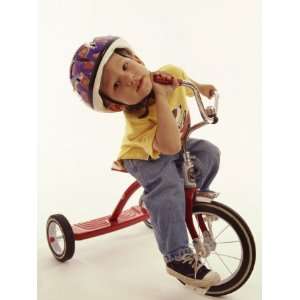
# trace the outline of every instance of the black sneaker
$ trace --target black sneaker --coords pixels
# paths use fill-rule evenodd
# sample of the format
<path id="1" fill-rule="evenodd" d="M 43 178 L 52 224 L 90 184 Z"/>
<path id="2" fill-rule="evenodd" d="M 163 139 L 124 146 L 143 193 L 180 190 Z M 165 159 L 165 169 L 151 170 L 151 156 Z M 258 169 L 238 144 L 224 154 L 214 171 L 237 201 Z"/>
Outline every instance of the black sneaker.
<path id="1" fill-rule="evenodd" d="M 190 253 L 183 255 L 180 259 L 172 261 L 167 264 L 167 271 L 170 275 L 175 277 L 186 284 L 189 285 L 201 288 L 206 288 L 215 285 L 220 282 L 221 279 L 219 274 L 210 270 L 206 268 L 206 266 L 201 263 L 200 258 L 197 264 L 197 268 L 194 267 L 196 262 L 194 254 L 188 254 Z"/>

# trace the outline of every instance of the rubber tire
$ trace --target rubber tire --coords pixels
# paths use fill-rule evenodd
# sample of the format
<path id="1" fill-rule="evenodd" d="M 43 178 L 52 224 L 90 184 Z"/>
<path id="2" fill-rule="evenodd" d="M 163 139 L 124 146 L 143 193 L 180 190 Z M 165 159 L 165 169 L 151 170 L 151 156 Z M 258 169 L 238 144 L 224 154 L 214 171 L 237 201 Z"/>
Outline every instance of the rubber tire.
<path id="1" fill-rule="evenodd" d="M 59 214 L 55 214 L 50 216 L 47 221 L 46 232 L 48 244 L 51 251 L 56 259 L 61 262 L 64 262 L 72 258 L 74 254 L 75 250 L 75 241 L 73 231 L 71 226 L 67 219 L 64 215 Z M 64 236 L 64 240 L 65 246 L 64 252 L 60 255 L 57 255 L 53 249 L 52 248 L 49 241 L 48 235 L 49 227 L 52 222 L 55 222 L 60 228 Z"/>
<path id="2" fill-rule="evenodd" d="M 145 224 L 148 228 L 153 229 L 153 227 L 150 221 L 150 219 L 148 219 L 144 221 Z M 142 197 L 140 197 L 139 202 L 139 206 L 144 207 L 142 208 L 148 209 L 145 207 L 144 200 L 143 202 Z"/>
<path id="3" fill-rule="evenodd" d="M 203 202 L 196 202 L 193 208 L 193 213 L 211 213 L 224 219 L 233 228 L 240 239 L 243 250 L 243 259 L 242 264 L 239 270 L 235 276 L 229 281 L 221 285 L 213 286 L 206 292 L 206 295 L 213 296 L 217 297 L 232 293 L 241 287 L 249 278 L 253 270 L 255 264 L 256 256 L 256 249 L 254 239 L 252 234 L 248 226 L 241 216 L 233 210 L 227 206 L 215 201 L 209 203 Z"/>

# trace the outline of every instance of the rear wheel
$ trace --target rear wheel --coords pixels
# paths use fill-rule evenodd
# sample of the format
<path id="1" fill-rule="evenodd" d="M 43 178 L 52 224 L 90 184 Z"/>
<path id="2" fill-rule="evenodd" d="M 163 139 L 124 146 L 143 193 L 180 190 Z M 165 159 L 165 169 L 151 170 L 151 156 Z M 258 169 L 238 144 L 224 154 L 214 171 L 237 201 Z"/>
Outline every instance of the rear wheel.
<path id="1" fill-rule="evenodd" d="M 72 258 L 75 250 L 75 241 L 73 231 L 71 226 L 67 219 L 63 215 L 59 214 L 55 214 L 50 216 L 47 221 L 46 231 L 48 244 L 54 256 L 58 261 L 63 262 Z"/>
<path id="2" fill-rule="evenodd" d="M 196 202 L 193 208 L 193 222 L 200 238 L 203 242 L 203 236 L 198 224 L 197 215 L 201 214 L 205 223 L 207 228 L 210 228 L 211 234 L 215 243 L 213 249 L 207 257 L 202 259 L 203 263 L 210 269 L 219 273 L 221 277 L 221 282 L 217 285 L 210 288 L 205 295 L 216 296 L 222 296 L 233 292 L 238 289 L 249 279 L 254 267 L 256 256 L 255 242 L 251 232 L 245 221 L 235 211 L 223 204 L 213 201 L 209 203 L 203 202 Z"/>

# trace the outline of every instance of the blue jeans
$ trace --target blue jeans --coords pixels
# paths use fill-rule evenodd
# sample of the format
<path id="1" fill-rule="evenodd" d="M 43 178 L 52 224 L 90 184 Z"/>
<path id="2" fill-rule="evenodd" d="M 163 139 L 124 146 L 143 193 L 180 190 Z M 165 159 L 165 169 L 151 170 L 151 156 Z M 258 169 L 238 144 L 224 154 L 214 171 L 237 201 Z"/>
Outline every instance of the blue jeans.
<path id="1" fill-rule="evenodd" d="M 163 256 L 166 263 L 182 256 L 187 253 L 192 253 L 192 249 L 188 246 L 188 237 L 185 220 L 185 200 L 184 181 L 181 170 L 182 160 L 182 156 L 178 153 L 174 155 L 165 155 L 161 154 L 159 159 L 155 160 L 149 160 L 127 159 L 123 161 L 127 170 L 144 188 L 143 200 L 149 212 L 151 221 L 159 249 Z M 220 150 L 213 144 L 205 140 L 201 140 L 190 138 L 187 143 L 187 149 L 195 158 L 194 162 L 197 187 L 203 191 L 208 190 L 210 184 L 218 172 L 220 159 Z"/>

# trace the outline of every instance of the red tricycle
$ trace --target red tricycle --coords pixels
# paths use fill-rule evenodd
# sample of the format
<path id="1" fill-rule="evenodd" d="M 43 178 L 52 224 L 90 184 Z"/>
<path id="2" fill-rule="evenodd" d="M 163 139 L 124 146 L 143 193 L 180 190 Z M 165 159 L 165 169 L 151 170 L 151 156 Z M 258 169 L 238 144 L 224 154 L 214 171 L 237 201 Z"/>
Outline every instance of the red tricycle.
<path id="1" fill-rule="evenodd" d="M 214 296 L 220 296 L 231 293 L 240 288 L 249 278 L 253 270 L 256 257 L 256 252 L 254 238 L 248 226 L 241 216 L 229 207 L 216 201 L 218 194 L 214 192 L 205 192 L 197 191 L 193 162 L 194 158 L 186 149 L 186 142 L 191 133 L 207 124 L 213 124 L 217 122 L 218 100 L 219 96 L 217 91 L 214 95 L 214 105 L 209 107 L 212 113 L 208 114 L 196 85 L 186 80 L 181 80 L 179 84 L 192 90 L 203 120 L 199 123 L 189 127 L 187 132 L 183 139 L 181 153 L 183 160 L 182 170 L 184 179 L 186 206 L 186 223 L 196 255 L 200 256 L 207 267 L 219 273 L 222 280 L 216 285 L 204 290 L 203 294 Z M 148 227 L 152 228 L 149 215 L 141 197 L 138 204 L 126 210 L 124 208 L 129 199 L 141 186 L 139 182 L 135 180 L 123 194 L 112 214 L 107 216 L 81 223 L 71 225 L 63 214 L 54 214 L 48 218 L 46 231 L 48 244 L 55 258 L 61 262 L 71 259 L 75 250 L 75 240 L 82 240 L 115 231 L 143 221 Z M 127 172 L 116 168 L 114 170 Z"/>

